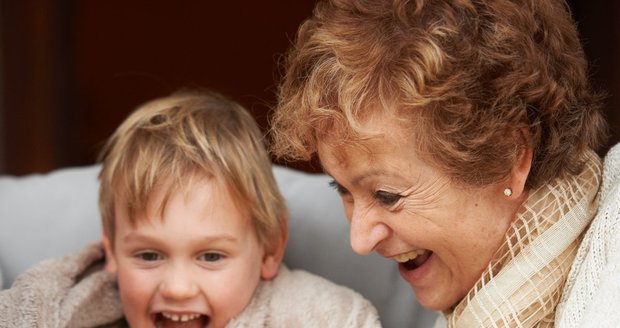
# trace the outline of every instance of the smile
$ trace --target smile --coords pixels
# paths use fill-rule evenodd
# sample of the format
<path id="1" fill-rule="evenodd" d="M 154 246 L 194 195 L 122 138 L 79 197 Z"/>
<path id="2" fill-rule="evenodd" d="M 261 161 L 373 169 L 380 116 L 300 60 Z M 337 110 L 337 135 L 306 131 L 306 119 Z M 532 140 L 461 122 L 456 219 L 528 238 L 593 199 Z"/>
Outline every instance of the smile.
<path id="1" fill-rule="evenodd" d="M 203 328 L 207 326 L 210 320 L 210 316 L 197 313 L 181 313 L 159 312 L 154 316 L 155 324 L 156 328 L 182 327 L 187 328 Z"/>
<path id="2" fill-rule="evenodd" d="M 430 250 L 419 249 L 411 251 L 393 256 L 391 258 L 404 266 L 405 269 L 409 270 L 413 270 L 425 263 L 428 259 L 432 253 Z"/>

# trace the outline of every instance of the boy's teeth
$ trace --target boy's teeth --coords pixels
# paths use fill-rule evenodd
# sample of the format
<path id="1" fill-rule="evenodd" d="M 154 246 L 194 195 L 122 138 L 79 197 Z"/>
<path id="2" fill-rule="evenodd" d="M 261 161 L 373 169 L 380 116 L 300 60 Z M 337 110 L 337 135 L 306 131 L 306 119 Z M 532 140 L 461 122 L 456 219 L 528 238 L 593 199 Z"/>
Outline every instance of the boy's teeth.
<path id="1" fill-rule="evenodd" d="M 197 318 L 201 315 L 195 314 L 183 314 L 185 315 L 181 315 L 180 321 L 184 322 L 192 320 Z"/>
<path id="2" fill-rule="evenodd" d="M 425 252 L 425 250 L 419 249 L 418 250 L 412 251 L 394 256 L 393 259 L 400 263 L 404 263 L 410 260 L 413 260 Z"/>
<path id="3" fill-rule="evenodd" d="M 184 314 L 180 315 L 167 313 L 163 312 L 162 316 L 172 321 L 179 322 L 185 322 L 196 319 L 196 318 L 200 317 L 200 314 Z"/>

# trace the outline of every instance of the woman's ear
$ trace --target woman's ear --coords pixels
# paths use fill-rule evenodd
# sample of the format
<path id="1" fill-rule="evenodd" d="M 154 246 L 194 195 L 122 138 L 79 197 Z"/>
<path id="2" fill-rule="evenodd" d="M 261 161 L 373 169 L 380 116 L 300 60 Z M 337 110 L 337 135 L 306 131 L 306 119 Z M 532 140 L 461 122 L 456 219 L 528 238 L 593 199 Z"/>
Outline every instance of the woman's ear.
<path id="1" fill-rule="evenodd" d="M 109 239 L 105 233 L 104 232 L 102 242 L 105 254 L 105 263 L 104 270 L 106 271 L 115 273 L 117 270 L 117 265 L 116 260 L 113 249 Z"/>
<path id="2" fill-rule="evenodd" d="M 265 280 L 271 280 L 276 277 L 285 252 L 286 246 L 288 239 L 288 225 L 287 220 L 283 220 L 280 236 L 278 239 L 277 243 L 268 250 L 266 249 L 263 259 L 261 269 L 261 278 Z"/>
<path id="3" fill-rule="evenodd" d="M 525 129 L 520 129 L 515 132 L 519 141 L 519 152 L 511 171 L 505 187 L 510 189 L 510 191 L 504 189 L 503 194 L 514 199 L 520 199 L 526 190 L 525 189 L 526 182 L 531 168 L 532 162 L 533 154 L 529 132 Z"/>

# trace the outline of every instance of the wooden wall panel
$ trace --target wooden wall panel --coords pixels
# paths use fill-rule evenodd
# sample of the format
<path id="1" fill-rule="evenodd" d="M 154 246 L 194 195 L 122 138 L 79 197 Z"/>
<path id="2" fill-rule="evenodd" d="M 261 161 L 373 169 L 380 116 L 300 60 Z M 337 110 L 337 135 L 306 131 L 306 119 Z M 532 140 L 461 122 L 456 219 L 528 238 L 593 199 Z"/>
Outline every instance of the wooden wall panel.
<path id="1" fill-rule="evenodd" d="M 0 130 L 3 134 L 4 166 L 6 172 L 18 174 L 23 173 L 44 171 L 58 165 L 56 154 L 57 149 L 56 118 L 59 95 L 54 92 L 54 88 L 62 79 L 54 74 L 57 57 L 55 51 L 57 45 L 56 36 L 60 25 L 55 10 L 55 4 L 49 1 L 3 1 L 1 5 L 2 57 L 2 101 L 3 125 Z"/>
<path id="2" fill-rule="evenodd" d="M 71 68 L 75 76 L 75 121 L 80 123 L 73 131 L 72 144 L 82 154 L 91 154 L 103 137 L 108 135 L 135 106 L 151 98 L 165 95 L 181 87 L 208 87 L 232 96 L 248 108 L 263 128 L 267 126 L 267 112 L 274 101 L 275 69 L 277 60 L 286 49 L 299 24 L 310 13 L 313 1 L 187 1 L 181 2 L 144 0 L 140 1 L 78 1 L 74 1 L 74 48 L 75 59 Z M 86 162 L 93 161 L 92 156 L 72 160 Z"/>
<path id="3" fill-rule="evenodd" d="M 208 87 L 230 95 L 248 108 L 266 131 L 268 112 L 275 101 L 276 63 L 289 45 L 301 21 L 310 14 L 315 0 L 216 1 L 122 0 L 98 0 L 22 1 L 0 0 L 3 39 L 6 45 L 3 49 L 3 110 L 6 157 L 4 173 L 23 174 L 48 171 L 62 166 L 85 165 L 93 163 L 102 143 L 137 105 L 155 97 L 163 96 L 184 87 Z"/>
<path id="4" fill-rule="evenodd" d="M 591 80 L 594 86 L 608 94 L 604 107 L 605 113 L 610 125 L 608 145 L 605 149 L 614 144 L 620 142 L 620 65 L 618 61 L 620 53 L 620 7 L 617 1 L 613 0 L 568 0 L 573 10 L 573 15 L 578 24 L 580 35 L 590 66 Z"/>

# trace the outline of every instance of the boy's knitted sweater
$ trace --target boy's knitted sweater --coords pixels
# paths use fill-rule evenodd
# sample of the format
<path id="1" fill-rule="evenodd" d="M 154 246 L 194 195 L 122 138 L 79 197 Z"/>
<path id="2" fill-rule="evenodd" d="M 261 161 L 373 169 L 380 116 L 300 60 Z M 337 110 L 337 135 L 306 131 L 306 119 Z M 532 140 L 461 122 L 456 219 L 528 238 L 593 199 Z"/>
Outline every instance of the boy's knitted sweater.
<path id="1" fill-rule="evenodd" d="M 97 244 L 85 247 L 77 252 L 61 258 L 44 261 L 27 271 L 16 279 L 12 287 L 6 290 L 0 291 L 0 327 L 126 327 L 120 302 L 115 276 L 102 270 L 104 258 L 101 245 Z M 375 308 L 359 294 L 350 289 L 336 285 L 322 278 L 300 270 L 289 270 L 283 265 L 276 279 L 260 283 L 251 302 L 241 314 L 227 325 L 228 328 L 257 327 L 380 327 L 378 316 Z"/>
<path id="2" fill-rule="evenodd" d="M 77 252 L 60 258 L 43 261 L 20 275 L 14 282 L 11 288 L 0 291 L 0 327 L 96 327 L 117 321 L 123 316 L 114 275 L 102 270 L 104 258 L 102 246 L 97 244 L 85 247 Z"/>

